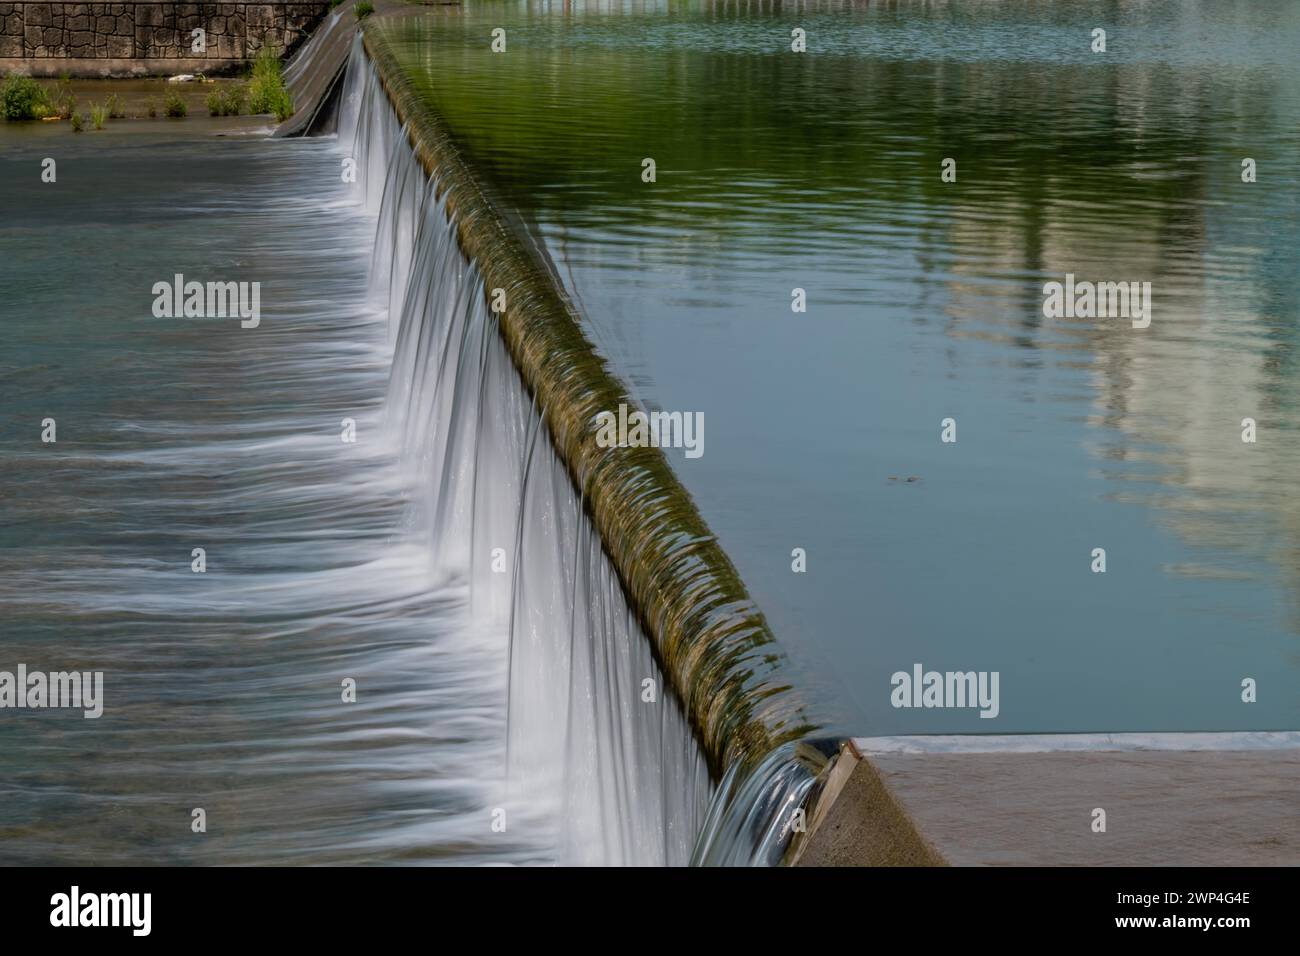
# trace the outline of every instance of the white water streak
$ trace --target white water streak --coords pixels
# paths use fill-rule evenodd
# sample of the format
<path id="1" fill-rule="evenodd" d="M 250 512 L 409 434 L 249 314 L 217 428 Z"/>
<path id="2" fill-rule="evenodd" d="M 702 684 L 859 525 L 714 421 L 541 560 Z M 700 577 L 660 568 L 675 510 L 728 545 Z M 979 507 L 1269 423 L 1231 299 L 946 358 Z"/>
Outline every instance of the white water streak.
<path id="1" fill-rule="evenodd" d="M 468 586 L 475 624 L 499 635 L 508 652 L 507 763 L 502 800 L 509 821 L 516 815 L 551 826 L 558 862 L 582 864 L 680 865 L 688 861 L 712 791 L 704 760 L 678 703 L 672 697 L 618 580 L 489 313 L 482 279 L 456 244 L 454 230 L 358 42 L 349 63 L 340 114 L 339 143 L 358 161 L 358 188 L 377 224 L 371 275 L 375 301 L 387 307 L 393 356 L 384 428 L 401 449 L 402 464 L 417 492 L 410 504 L 409 521 L 426 532 L 437 573 Z M 643 701 L 643 681 L 653 680 L 655 702 Z"/>

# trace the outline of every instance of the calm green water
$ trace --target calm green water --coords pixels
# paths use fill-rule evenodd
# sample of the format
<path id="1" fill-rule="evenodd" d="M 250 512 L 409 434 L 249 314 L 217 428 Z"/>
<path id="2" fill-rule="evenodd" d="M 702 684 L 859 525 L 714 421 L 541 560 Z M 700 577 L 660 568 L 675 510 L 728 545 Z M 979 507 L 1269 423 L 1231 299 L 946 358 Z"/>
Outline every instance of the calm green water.
<path id="1" fill-rule="evenodd" d="M 852 733 L 1282 729 L 1300 725 L 1300 463 L 1297 338 L 1300 148 L 1300 4 L 1267 2 L 774 4 L 472 4 L 405 29 L 404 48 L 426 92 L 509 205 L 523 212 L 551 256 L 601 348 L 649 407 L 704 413 L 705 455 L 667 452 L 789 651 L 816 714 Z M 920 662 L 928 669 L 1000 672 L 1000 716 L 982 721 L 973 710 L 892 708 L 890 675 Z M 1042 285 L 1070 273 L 1082 280 L 1151 282 L 1154 318 L 1145 330 L 1119 318 L 1045 318 Z M 940 442 L 940 421 L 957 420 L 957 443 Z M 1258 680 L 1258 702 L 1241 702 L 1242 679 Z M 792 573 L 792 548 L 807 549 L 807 572 Z M 790 51 L 792 28 L 806 29 L 807 52 Z M 1258 182 L 1242 183 L 1242 158 L 1257 161 Z M 791 312 L 793 288 L 806 289 L 807 313 Z M 1095 27 L 1107 30 L 1107 52 L 1089 50 Z M 1240 440 L 1245 417 L 1258 421 L 1258 441 Z M 494 27 L 506 29 L 506 52 L 489 49 Z M 1093 548 L 1106 549 L 1106 573 L 1092 573 Z M 957 181 L 941 181 L 942 159 L 956 159 Z M 644 158 L 656 160 L 657 181 L 642 181 Z"/>

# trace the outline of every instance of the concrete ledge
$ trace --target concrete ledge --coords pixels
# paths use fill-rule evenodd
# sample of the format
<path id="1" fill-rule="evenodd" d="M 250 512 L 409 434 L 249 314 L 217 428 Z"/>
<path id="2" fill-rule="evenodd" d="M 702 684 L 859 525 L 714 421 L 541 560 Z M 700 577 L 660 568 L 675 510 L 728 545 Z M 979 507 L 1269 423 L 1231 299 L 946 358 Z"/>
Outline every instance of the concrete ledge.
<path id="1" fill-rule="evenodd" d="M 934 857 L 955 865 L 1091 865 L 1276 866 L 1300 863 L 1300 733 L 1280 732 L 1249 734 L 1149 734 L 859 738 L 845 743 L 793 861 L 797 865 L 873 865 L 910 861 L 905 822 Z M 1105 832 L 1093 831 L 1096 809 L 1105 811 Z M 830 784 L 837 774 L 845 780 L 835 793 Z"/>
<path id="2" fill-rule="evenodd" d="M 78 78 L 124 78 L 154 76 L 169 76 L 184 73 L 203 73 L 211 77 L 243 71 L 248 62 L 245 58 L 220 59 L 211 57 L 200 59 L 74 58 L 0 58 L 0 74 L 16 73 L 41 78 L 53 78 L 66 74 Z"/>
<path id="3" fill-rule="evenodd" d="M 853 738 L 853 744 L 859 753 L 866 755 L 935 753 L 1020 753 L 1178 751 L 1239 751 L 1300 749 L 1300 731 L 1251 732 L 1068 734 L 982 735 L 929 735 Z"/>
<path id="4" fill-rule="evenodd" d="M 935 866 L 946 863 L 941 855 L 921 834 L 914 820 L 886 785 L 876 768 L 849 743 L 843 745 L 816 800 L 805 838 L 791 846 L 789 864 L 795 866 Z"/>

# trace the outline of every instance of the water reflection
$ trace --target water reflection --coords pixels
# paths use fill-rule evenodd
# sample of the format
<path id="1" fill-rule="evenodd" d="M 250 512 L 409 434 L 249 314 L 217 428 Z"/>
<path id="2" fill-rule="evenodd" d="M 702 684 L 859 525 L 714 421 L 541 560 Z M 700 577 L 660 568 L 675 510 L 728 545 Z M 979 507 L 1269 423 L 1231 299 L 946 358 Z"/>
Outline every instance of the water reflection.
<path id="1" fill-rule="evenodd" d="M 898 713 L 887 705 L 888 674 L 917 660 L 1001 671 L 1011 697 L 995 730 L 1239 729 L 1293 726 L 1300 715 L 1295 413 L 1296 257 L 1300 76 L 1291 53 L 1300 28 L 1294 4 L 1124 3 L 951 3 L 863 4 L 470 4 L 463 19 L 409 28 L 408 53 L 427 64 L 422 88 L 510 203 L 528 214 L 603 349 L 651 406 L 704 410 L 718 439 L 701 462 L 674 462 L 835 724 L 900 732 L 991 729 L 967 713 Z M 1152 282 L 1155 320 L 1145 331 L 1118 320 L 1044 318 L 1042 285 L 1070 273 L 1081 279 Z M 1273 674 L 1272 699 L 1247 708 L 1236 699 L 1240 677 Z M 488 20 L 508 26 L 508 69 L 485 41 Z M 797 544 L 816 557 L 816 573 L 791 575 L 788 553 Z M 953 414 L 962 424 L 958 446 L 938 443 L 938 422 Z M 1111 553 L 1106 577 L 1090 575 L 1088 554 L 1099 545 Z M 1262 171 L 1257 184 L 1241 182 L 1241 160 L 1249 155 Z M 808 289 L 809 313 L 790 314 L 793 287 Z M 809 53 L 790 52 L 792 26 L 807 29 Z M 1109 31 L 1105 56 L 1088 49 L 1093 26 Z M 1242 444 L 1241 420 L 1259 422 L 1259 442 Z M 639 178 L 643 157 L 657 163 L 656 183 Z M 956 160 L 957 182 L 940 179 L 942 159 Z"/>

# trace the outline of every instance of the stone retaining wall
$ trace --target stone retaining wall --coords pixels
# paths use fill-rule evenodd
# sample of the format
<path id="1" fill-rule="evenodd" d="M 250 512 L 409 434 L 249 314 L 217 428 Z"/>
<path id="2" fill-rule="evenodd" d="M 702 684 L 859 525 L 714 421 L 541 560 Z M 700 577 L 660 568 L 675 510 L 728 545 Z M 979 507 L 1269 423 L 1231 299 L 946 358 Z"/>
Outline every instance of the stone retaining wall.
<path id="1" fill-rule="evenodd" d="M 214 3 L 141 2 L 112 3 L 60 2 L 0 2 L 0 59 L 125 59 L 229 62 L 251 58 L 265 42 L 274 42 L 286 53 L 299 45 L 330 8 L 328 2 Z M 195 30 L 205 30 L 203 49 L 194 49 Z"/>

